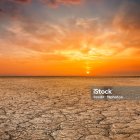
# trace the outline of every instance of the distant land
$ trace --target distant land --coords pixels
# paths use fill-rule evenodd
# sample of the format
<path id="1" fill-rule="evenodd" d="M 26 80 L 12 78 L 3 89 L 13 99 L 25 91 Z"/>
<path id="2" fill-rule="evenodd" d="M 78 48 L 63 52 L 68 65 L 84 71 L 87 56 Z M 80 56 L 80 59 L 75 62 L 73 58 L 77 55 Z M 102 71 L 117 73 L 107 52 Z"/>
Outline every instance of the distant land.
<path id="1" fill-rule="evenodd" d="M 73 78 L 77 77 L 78 78 L 83 78 L 81 77 L 86 78 L 140 78 L 139 74 L 138 76 L 25 76 L 19 75 L 21 76 L 0 76 L 0 78 L 11 78 L 15 77 L 18 78 L 24 78 L 22 77 L 26 78 L 24 77 L 29 78 L 48 78 L 51 77 L 51 78 L 55 77 L 53 78 L 57 77 L 58 79 L 58 77 L 67 78 L 71 78 L 69 77 Z"/>

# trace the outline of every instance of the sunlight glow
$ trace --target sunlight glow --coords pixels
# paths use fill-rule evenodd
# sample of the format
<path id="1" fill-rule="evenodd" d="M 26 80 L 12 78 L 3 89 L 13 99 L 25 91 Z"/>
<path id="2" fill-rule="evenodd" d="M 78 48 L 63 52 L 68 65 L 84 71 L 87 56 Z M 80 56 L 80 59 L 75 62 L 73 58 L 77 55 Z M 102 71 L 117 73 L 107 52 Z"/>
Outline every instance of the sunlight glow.
<path id="1" fill-rule="evenodd" d="M 85 73 L 90 74 L 90 72 L 88 71 Z"/>

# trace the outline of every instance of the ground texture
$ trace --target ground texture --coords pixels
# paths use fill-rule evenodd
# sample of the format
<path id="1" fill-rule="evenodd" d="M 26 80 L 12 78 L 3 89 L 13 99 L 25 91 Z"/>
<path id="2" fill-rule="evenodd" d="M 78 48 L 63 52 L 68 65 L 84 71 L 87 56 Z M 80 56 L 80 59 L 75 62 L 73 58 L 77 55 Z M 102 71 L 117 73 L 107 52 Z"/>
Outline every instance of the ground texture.
<path id="1" fill-rule="evenodd" d="M 92 85 L 140 85 L 140 79 L 126 78 L 128 79 L 117 79 L 110 78 L 106 79 L 78 78 L 0 78 L 0 140 L 140 140 L 140 101 L 95 101 L 91 99 L 90 90 Z"/>

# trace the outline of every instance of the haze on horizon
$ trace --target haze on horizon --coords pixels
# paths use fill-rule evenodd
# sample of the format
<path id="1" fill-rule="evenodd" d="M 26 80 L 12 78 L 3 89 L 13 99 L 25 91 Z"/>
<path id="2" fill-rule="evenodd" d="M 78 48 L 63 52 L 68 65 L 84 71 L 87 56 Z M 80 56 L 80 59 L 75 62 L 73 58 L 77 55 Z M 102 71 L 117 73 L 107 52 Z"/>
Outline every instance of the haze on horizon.
<path id="1" fill-rule="evenodd" d="M 140 17 L 139 19 L 140 11 L 140 1 L 136 0 L 87 0 L 1 0 L 0 3 L 0 75 L 3 76 L 16 76 L 20 75 L 24 76 L 28 75 L 33 76 L 41 75 L 52 76 L 83 76 L 87 75 L 92 76 L 108 76 L 112 75 L 117 76 L 124 76 L 129 75 L 133 76 L 137 75 L 140 76 Z"/>

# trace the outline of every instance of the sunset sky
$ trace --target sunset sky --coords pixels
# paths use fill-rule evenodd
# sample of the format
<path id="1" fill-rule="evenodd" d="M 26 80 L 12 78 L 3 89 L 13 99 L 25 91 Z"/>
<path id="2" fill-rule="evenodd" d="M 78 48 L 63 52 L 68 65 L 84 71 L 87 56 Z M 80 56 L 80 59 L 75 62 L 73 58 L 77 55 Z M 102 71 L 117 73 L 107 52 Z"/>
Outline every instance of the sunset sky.
<path id="1" fill-rule="evenodd" d="M 87 76 L 117 76 L 140 75 L 140 0 L 0 0 L 0 76 L 18 76 L 20 75 L 25 76 Z"/>

